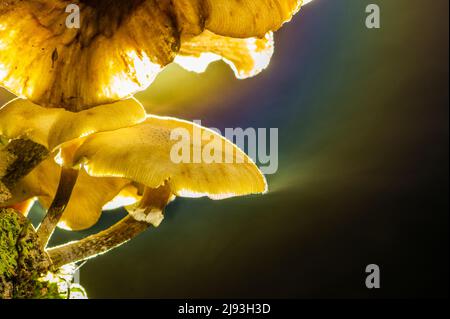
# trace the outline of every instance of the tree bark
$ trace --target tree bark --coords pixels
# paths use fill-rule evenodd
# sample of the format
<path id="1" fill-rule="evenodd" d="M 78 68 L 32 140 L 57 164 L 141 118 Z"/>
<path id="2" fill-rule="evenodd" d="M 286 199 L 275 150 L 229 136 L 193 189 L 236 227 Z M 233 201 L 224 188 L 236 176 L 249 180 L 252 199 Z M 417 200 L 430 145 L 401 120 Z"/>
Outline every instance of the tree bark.
<path id="1" fill-rule="evenodd" d="M 33 169 L 48 156 L 49 152 L 45 147 L 30 140 L 26 139 L 16 139 L 6 143 L 6 146 L 0 139 L 0 203 L 5 202 L 11 197 L 10 189 L 23 177 L 27 175 Z"/>
<path id="2" fill-rule="evenodd" d="M 41 276 L 48 272 L 51 266 L 51 262 L 48 255 L 39 246 L 39 240 L 30 222 L 19 212 L 12 209 L 0 209 L 0 295 L 0 299 L 5 298 L 44 298 L 55 295 L 55 287 L 50 284 L 40 280 Z"/>

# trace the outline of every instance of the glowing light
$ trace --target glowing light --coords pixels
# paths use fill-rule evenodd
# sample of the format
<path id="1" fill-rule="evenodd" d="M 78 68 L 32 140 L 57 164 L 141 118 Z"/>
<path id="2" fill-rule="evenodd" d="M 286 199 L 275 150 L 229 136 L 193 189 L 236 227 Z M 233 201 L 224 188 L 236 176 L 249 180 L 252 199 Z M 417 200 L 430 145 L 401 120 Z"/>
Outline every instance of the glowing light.
<path id="1" fill-rule="evenodd" d="M 3 81 L 5 79 L 8 74 L 7 70 L 5 66 L 5 65 L 0 63 L 0 81 Z M 1 50 L 1 45 L 0 48 Z"/>
<path id="2" fill-rule="evenodd" d="M 202 53 L 199 57 L 191 56 L 187 56 L 179 55 L 175 58 L 174 62 L 182 66 L 187 70 L 192 72 L 201 73 L 205 72 L 208 67 L 210 63 L 221 60 L 221 57 L 215 54 L 211 53 Z"/>
<path id="3" fill-rule="evenodd" d="M 119 195 L 114 198 L 114 199 L 103 206 L 103 210 L 113 210 L 118 208 L 136 204 L 138 200 L 134 197 L 130 195 L 128 196 L 123 195 Z"/>
<path id="4" fill-rule="evenodd" d="M 239 39 L 222 36 L 206 31 L 200 35 L 191 39 L 185 43 L 181 50 L 181 54 L 175 58 L 175 62 L 187 70 L 199 73 L 204 72 L 210 63 L 220 60 L 222 60 L 230 66 L 234 72 L 237 78 L 242 79 L 252 77 L 256 75 L 266 68 L 269 64 L 274 51 L 273 32 L 267 33 L 264 38 L 253 38 Z"/>
<path id="5" fill-rule="evenodd" d="M 63 166 L 64 162 L 62 155 L 62 152 L 60 148 L 54 158 L 54 160 L 58 165 Z"/>
<path id="6" fill-rule="evenodd" d="M 246 40 L 247 44 L 248 52 L 250 52 L 250 55 L 253 60 L 254 64 L 251 70 L 238 70 L 233 62 L 226 59 L 224 60 L 233 70 L 237 78 L 242 79 L 252 77 L 258 74 L 269 66 L 272 57 L 274 52 L 274 45 L 273 34 L 274 33 L 270 32 L 265 35 L 267 42 L 262 48 L 259 44 L 259 40 L 255 38 L 250 38 Z"/>
<path id="7" fill-rule="evenodd" d="M 45 276 L 38 279 L 41 281 L 46 281 L 57 285 L 58 292 L 62 296 L 67 296 L 71 299 L 87 299 L 87 295 L 86 292 L 82 286 L 76 283 L 73 283 L 74 274 L 77 270 L 76 264 L 68 264 L 61 267 L 60 268 L 57 273 L 48 272 Z"/>
<path id="8" fill-rule="evenodd" d="M 96 132 L 96 130 L 95 130 L 91 129 L 93 130 L 88 130 L 80 134 L 82 135 L 78 136 L 81 138 L 86 137 Z"/>
<path id="9" fill-rule="evenodd" d="M 62 221 L 58 223 L 58 227 L 65 230 L 70 231 L 72 231 L 72 227 L 71 229 L 65 222 Z"/>
<path id="10" fill-rule="evenodd" d="M 113 76 L 110 86 L 104 89 L 103 94 L 108 97 L 123 96 L 128 96 L 138 91 L 147 87 L 152 83 L 156 76 L 161 71 L 161 66 L 151 62 L 148 56 L 143 52 L 138 55 L 136 51 L 127 51 L 124 58 L 129 69 L 129 72 L 122 72 Z M 111 62 L 109 67 L 113 68 L 114 64 Z M 112 73 L 114 73 L 113 69 Z"/>
<path id="11" fill-rule="evenodd" d="M 208 197 L 211 199 L 216 200 L 220 200 L 229 198 L 237 196 L 237 194 L 233 193 L 214 194 L 204 193 L 194 192 L 190 190 L 184 189 L 181 190 L 177 192 L 177 196 L 182 197 L 191 198 L 195 198 Z"/>

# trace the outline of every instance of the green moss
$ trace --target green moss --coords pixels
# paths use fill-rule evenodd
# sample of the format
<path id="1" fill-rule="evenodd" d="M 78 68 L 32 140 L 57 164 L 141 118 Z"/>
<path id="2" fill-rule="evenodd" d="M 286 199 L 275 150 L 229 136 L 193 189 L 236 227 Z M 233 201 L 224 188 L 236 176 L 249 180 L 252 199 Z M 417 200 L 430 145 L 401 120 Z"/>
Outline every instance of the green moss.
<path id="1" fill-rule="evenodd" d="M 28 220 L 15 210 L 11 209 L 0 209 L 0 298 L 41 299 L 64 299 L 69 297 L 72 289 L 70 270 L 68 274 L 67 269 L 59 269 L 56 271 L 51 271 L 51 263 L 46 253 L 40 249 L 39 240 L 33 227 Z M 73 288 L 80 298 L 86 295 L 78 291 L 85 291 L 77 285 Z"/>
<path id="2" fill-rule="evenodd" d="M 0 296 L 3 298 L 13 297 L 13 285 L 12 281 L 16 274 L 18 254 L 16 247 L 16 243 L 21 231 L 21 226 L 18 215 L 11 209 L 5 209 L 1 211 L 0 218 Z"/>

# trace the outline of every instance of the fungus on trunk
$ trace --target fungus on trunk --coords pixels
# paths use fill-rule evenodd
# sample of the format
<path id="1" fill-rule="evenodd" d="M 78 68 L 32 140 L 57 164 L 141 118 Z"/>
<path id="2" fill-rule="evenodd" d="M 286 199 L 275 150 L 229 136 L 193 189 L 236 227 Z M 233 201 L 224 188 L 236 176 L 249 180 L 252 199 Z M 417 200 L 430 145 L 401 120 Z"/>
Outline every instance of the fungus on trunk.
<path id="1" fill-rule="evenodd" d="M 34 247 L 51 265 L 42 269 L 35 265 L 39 275 L 67 264 L 93 257 L 126 242 L 152 225 L 156 227 L 161 223 L 166 205 L 176 197 L 195 197 L 206 196 L 216 199 L 267 192 L 267 185 L 264 177 L 247 155 L 217 133 L 189 122 L 172 118 L 147 115 L 143 107 L 131 96 L 150 85 L 159 72 L 174 61 L 190 71 L 203 72 L 209 63 L 221 59 L 231 66 L 236 76 L 241 79 L 253 76 L 266 68 L 274 52 L 273 34 L 299 10 L 302 0 L 290 0 L 75 0 L 70 3 L 79 6 L 82 19 L 80 29 L 66 28 L 66 0 L 5 0 L 0 2 L 0 85 L 20 97 L 0 108 L 0 207 L 3 220 L 24 219 L 32 202 L 37 198 L 48 212 L 37 230 L 30 232 Z M 45 247 L 56 226 L 77 230 L 89 228 L 97 222 L 103 209 L 126 206 L 129 215 L 108 229 L 75 242 L 52 248 Z M 7 297 L 21 296 L 36 297 L 29 291 L 11 294 L 4 276 L 9 272 L 0 266 L 0 290 Z M 192 161 L 174 160 L 174 148 L 194 157 Z M 179 141 L 173 138 L 173 131 L 182 130 L 189 138 Z M 17 261 L 17 256 L 11 250 L 12 262 Z M 32 277 L 24 276 L 24 283 Z"/>

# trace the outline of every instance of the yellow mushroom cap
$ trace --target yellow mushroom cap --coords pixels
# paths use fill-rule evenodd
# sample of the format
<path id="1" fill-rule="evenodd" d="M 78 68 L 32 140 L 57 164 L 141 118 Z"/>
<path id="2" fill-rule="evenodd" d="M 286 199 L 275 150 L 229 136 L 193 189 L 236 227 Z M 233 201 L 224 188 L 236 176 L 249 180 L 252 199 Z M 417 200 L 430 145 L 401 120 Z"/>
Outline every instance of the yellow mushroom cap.
<path id="1" fill-rule="evenodd" d="M 237 78 L 242 79 L 251 77 L 259 73 L 268 66 L 274 51 L 273 33 L 269 32 L 262 38 L 235 38 L 220 36 L 208 31 L 204 31 L 200 35 L 187 39 L 183 43 L 178 56 L 175 58 L 175 62 L 190 71 L 201 72 L 205 71 L 207 67 L 210 63 L 221 59 L 231 67 Z"/>
<path id="2" fill-rule="evenodd" d="M 98 178 L 89 176 L 86 172 L 80 171 L 79 175 L 72 193 L 71 198 L 63 214 L 58 226 L 65 229 L 76 230 L 81 230 L 86 229 L 94 225 L 98 220 L 101 215 L 103 207 L 117 196 L 130 182 L 124 179 L 108 177 Z M 5 203 L 1 203 L 2 206 L 9 206 L 37 197 L 44 208 L 49 208 L 56 193 L 58 185 L 61 169 L 51 158 L 44 161 L 40 164 L 30 173 L 18 182 L 11 191 L 12 195 L 11 199 Z"/>
<path id="3" fill-rule="evenodd" d="M 233 144 L 218 134 L 208 129 L 193 123 L 172 118 L 164 117 L 150 116 L 145 122 L 131 127 L 109 132 L 98 133 L 87 138 L 77 150 L 74 156 L 74 164 L 82 164 L 88 173 L 92 176 L 114 176 L 129 179 L 151 188 L 157 188 L 166 182 L 174 195 L 185 197 L 196 197 L 207 196 L 214 199 L 220 199 L 234 196 L 261 193 L 267 192 L 267 185 L 264 177 L 257 167 L 246 154 Z M 184 149 L 187 160 L 178 158 L 180 148 Z M 212 153 L 214 158 L 204 159 Z"/>
<path id="4" fill-rule="evenodd" d="M 42 107 L 22 99 L 16 99 L 0 108 L 0 134 L 9 139 L 26 138 L 44 146 L 51 151 L 62 144 L 69 141 L 97 132 L 106 131 L 128 126 L 141 122 L 146 118 L 145 110 L 139 102 L 133 98 L 126 100 L 117 102 L 110 105 L 104 105 L 76 113 L 61 109 L 50 109 Z"/>
<path id="5" fill-rule="evenodd" d="M 299 10 L 303 0 L 229 0 L 225 1 L 221 0 L 206 0 L 208 11 L 208 15 L 205 24 L 206 29 L 220 35 L 239 38 L 250 37 L 262 37 L 269 31 L 276 31 L 281 27 L 283 23 L 289 21 L 294 14 Z M 192 0 L 196 2 L 201 0 Z"/>
<path id="6" fill-rule="evenodd" d="M 203 41 L 210 35 L 243 39 L 262 38 L 269 32 L 276 30 L 296 13 L 301 4 L 301 0 L 133 0 L 123 1 L 101 0 L 74 0 L 69 3 L 79 5 L 81 21 L 80 28 L 68 28 L 65 23 L 69 15 L 66 11 L 68 2 L 64 0 L 5 0 L 0 2 L 0 84 L 20 97 L 25 97 L 38 104 L 47 107 L 60 107 L 73 111 L 78 111 L 98 105 L 106 104 L 128 97 L 150 85 L 162 68 L 173 61 L 185 42 L 207 31 Z M 246 49 L 241 48 L 249 42 L 244 40 L 240 43 L 231 41 L 233 47 L 240 51 L 231 58 L 229 52 L 217 52 L 217 47 L 211 52 L 231 61 L 238 70 L 243 61 L 236 61 L 236 55 L 247 54 L 246 61 L 254 55 L 251 46 Z M 255 74 L 255 70 L 249 73 L 247 61 L 244 70 L 236 72 L 244 77 L 246 73 Z M 213 43 L 204 49 L 214 48 Z M 222 44 L 229 42 L 222 39 Z M 193 52 L 196 57 L 199 52 Z"/>

